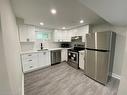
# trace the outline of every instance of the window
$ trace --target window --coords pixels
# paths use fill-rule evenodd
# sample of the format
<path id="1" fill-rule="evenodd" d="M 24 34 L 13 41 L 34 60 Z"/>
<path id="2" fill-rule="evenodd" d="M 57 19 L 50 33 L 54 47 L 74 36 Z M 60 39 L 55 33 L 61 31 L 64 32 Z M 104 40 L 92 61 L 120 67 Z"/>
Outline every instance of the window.
<path id="1" fill-rule="evenodd" d="M 48 33 L 44 32 L 36 32 L 36 39 L 39 40 L 48 40 Z"/>

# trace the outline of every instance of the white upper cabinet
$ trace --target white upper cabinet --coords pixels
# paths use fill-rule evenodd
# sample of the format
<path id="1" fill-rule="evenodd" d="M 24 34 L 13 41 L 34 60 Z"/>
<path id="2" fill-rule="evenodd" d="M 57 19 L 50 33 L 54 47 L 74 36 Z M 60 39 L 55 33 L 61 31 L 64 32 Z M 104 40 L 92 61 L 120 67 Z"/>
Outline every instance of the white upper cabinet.
<path id="1" fill-rule="evenodd" d="M 69 30 L 54 30 L 54 33 L 53 30 L 52 30 L 37 28 L 35 26 L 27 25 L 19 25 L 19 32 L 20 42 L 33 42 L 39 39 L 39 40 L 48 41 L 52 41 L 52 37 L 53 38 L 55 42 L 71 42 L 71 37 L 76 36 L 82 36 L 82 42 L 85 42 L 85 36 L 88 32 L 89 34 L 89 25 L 84 26 Z"/>
<path id="2" fill-rule="evenodd" d="M 35 40 L 35 27 L 34 26 L 26 25 L 19 25 L 19 32 L 20 42 L 34 42 Z"/>
<path id="3" fill-rule="evenodd" d="M 54 41 L 57 42 L 71 42 L 71 37 L 69 32 L 65 30 L 55 30 L 54 33 Z"/>
<path id="4" fill-rule="evenodd" d="M 54 30 L 54 32 L 53 37 L 55 42 L 60 42 L 61 40 L 61 36 L 62 38 L 61 33 L 61 31 L 59 30 Z"/>
<path id="5" fill-rule="evenodd" d="M 85 42 L 85 36 L 88 32 L 89 34 L 89 25 L 84 26 L 73 29 L 69 30 L 55 30 L 54 33 L 54 41 L 57 42 L 71 42 L 71 37 L 76 36 L 82 36 L 82 42 Z"/>
<path id="6" fill-rule="evenodd" d="M 71 31 L 71 36 L 82 36 L 82 42 L 85 42 L 86 38 L 86 34 L 89 33 L 89 25 L 84 26 L 73 29 L 69 30 L 70 33 Z"/>

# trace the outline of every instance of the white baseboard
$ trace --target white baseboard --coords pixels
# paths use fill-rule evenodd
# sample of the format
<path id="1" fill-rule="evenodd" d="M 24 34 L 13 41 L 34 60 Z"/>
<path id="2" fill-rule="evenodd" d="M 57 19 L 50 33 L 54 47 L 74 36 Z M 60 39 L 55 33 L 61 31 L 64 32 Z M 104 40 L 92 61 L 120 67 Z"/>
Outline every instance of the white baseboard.
<path id="1" fill-rule="evenodd" d="M 112 73 L 112 77 L 113 77 L 120 80 L 120 76 L 114 73 Z"/>

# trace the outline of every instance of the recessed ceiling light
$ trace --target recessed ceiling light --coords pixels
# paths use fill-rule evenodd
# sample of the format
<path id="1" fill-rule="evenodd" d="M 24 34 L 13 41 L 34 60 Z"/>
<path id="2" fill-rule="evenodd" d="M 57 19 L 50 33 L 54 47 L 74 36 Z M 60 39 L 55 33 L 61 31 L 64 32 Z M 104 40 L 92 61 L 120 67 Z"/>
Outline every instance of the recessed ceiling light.
<path id="1" fill-rule="evenodd" d="M 51 9 L 51 13 L 53 14 L 56 14 L 56 9 Z"/>
<path id="2" fill-rule="evenodd" d="M 84 20 L 80 20 L 81 25 L 83 22 L 84 24 Z"/>
<path id="3" fill-rule="evenodd" d="M 64 27 L 62 27 L 62 29 L 67 29 Z"/>
<path id="4" fill-rule="evenodd" d="M 45 24 L 42 22 L 40 22 L 40 25 L 43 26 Z"/>

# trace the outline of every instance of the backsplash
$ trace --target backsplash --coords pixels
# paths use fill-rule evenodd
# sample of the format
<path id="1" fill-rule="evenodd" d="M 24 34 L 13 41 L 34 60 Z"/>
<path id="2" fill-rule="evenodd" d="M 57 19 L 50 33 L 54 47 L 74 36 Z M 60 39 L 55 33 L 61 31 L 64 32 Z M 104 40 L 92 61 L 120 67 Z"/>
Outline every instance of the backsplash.
<path id="1" fill-rule="evenodd" d="M 35 43 L 31 42 L 26 43 L 28 42 L 22 42 L 20 43 L 21 49 L 22 52 L 27 51 L 35 50 L 34 49 L 34 44 Z"/>
<path id="2" fill-rule="evenodd" d="M 19 45 L 21 45 L 21 51 L 24 52 L 25 51 L 38 50 L 40 49 L 40 43 L 43 43 L 43 47 L 46 48 L 59 48 L 60 47 L 60 43 L 56 42 L 50 42 L 44 41 L 46 42 L 39 41 L 35 41 L 37 42 L 27 42 L 29 43 L 25 42 L 23 44 L 23 42 Z"/>
<path id="3" fill-rule="evenodd" d="M 40 50 L 40 45 L 41 47 L 40 43 L 44 44 L 43 45 L 43 48 L 59 48 L 60 47 L 60 43 L 56 42 L 51 42 L 47 41 L 49 42 L 42 41 L 44 42 L 40 41 L 37 41 L 34 46 L 36 47 L 33 47 L 37 50 Z"/>

